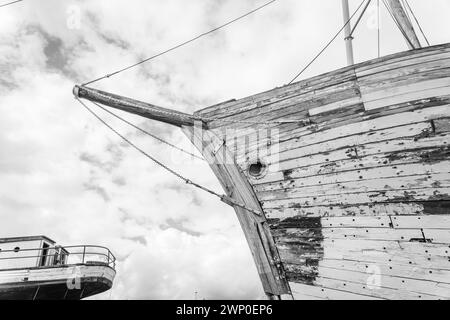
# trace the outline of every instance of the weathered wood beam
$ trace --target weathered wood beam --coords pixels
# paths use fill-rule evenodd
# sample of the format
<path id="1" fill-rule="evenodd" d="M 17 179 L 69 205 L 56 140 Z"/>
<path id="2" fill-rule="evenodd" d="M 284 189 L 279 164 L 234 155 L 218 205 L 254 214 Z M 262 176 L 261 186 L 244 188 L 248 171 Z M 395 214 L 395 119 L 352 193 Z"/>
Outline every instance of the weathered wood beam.
<path id="1" fill-rule="evenodd" d="M 193 126 L 197 121 L 197 125 L 201 123 L 205 126 L 197 117 L 181 112 L 157 106 L 129 98 L 110 93 L 87 87 L 78 85 L 73 88 L 73 93 L 77 98 L 81 98 L 102 104 L 107 106 L 125 111 L 134 114 L 150 119 L 166 123 L 180 127 L 183 126 Z"/>
<path id="2" fill-rule="evenodd" d="M 261 213 L 259 216 L 234 205 L 235 211 L 246 238 L 265 292 L 270 299 L 277 299 L 281 296 L 291 294 L 271 231 L 260 204 L 250 184 L 234 161 L 229 161 L 229 159 L 233 159 L 227 147 L 223 144 L 223 140 L 218 138 L 211 130 L 197 130 L 193 127 L 183 126 L 182 130 L 185 134 L 202 153 L 216 176 L 229 197 L 234 199 L 252 209 Z"/>
<path id="3" fill-rule="evenodd" d="M 388 4 L 392 10 L 393 15 L 400 28 L 404 31 L 404 34 L 407 39 L 408 45 L 411 49 L 417 49 L 422 47 L 413 26 L 405 11 L 405 10 L 399 0 L 387 0 Z"/>

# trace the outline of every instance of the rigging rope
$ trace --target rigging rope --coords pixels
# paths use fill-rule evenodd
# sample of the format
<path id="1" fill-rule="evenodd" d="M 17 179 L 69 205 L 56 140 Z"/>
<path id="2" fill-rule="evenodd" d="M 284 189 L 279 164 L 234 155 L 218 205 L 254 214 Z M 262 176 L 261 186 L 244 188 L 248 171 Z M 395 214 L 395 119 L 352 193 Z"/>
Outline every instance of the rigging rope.
<path id="1" fill-rule="evenodd" d="M 240 20 L 260 10 L 273 3 L 278 0 L 272 0 L 242 15 L 219 26 L 209 31 L 203 33 L 168 49 L 136 63 L 100 77 L 90 81 L 82 85 L 87 85 L 113 76 L 128 70 L 158 57 L 177 49 L 197 40 L 212 33 L 224 28 L 231 24 Z"/>
<path id="2" fill-rule="evenodd" d="M 17 0 L 15 1 L 10 2 L 8 3 L 2 4 L 1 3 L 0 8 L 3 7 L 7 6 L 20 2 L 25 1 L 23 0 Z"/>
<path id="3" fill-rule="evenodd" d="M 178 147 L 171 143 L 137 126 L 116 114 L 106 108 L 95 102 L 91 101 L 94 104 L 99 108 L 110 114 L 118 119 L 134 128 L 151 137 L 173 148 L 191 156 L 201 160 L 204 160 L 204 158 L 198 156 L 188 151 Z"/>
<path id="4" fill-rule="evenodd" d="M 368 0 L 367 4 L 366 4 L 356 22 L 348 37 L 352 37 L 356 29 L 364 15 L 368 8 L 371 2 L 371 0 Z"/>
<path id="5" fill-rule="evenodd" d="M 239 207 L 245 210 L 253 213 L 260 216 L 260 212 L 253 209 L 249 208 L 243 204 L 239 203 L 233 199 L 226 195 L 218 193 L 212 190 L 190 180 L 186 178 L 182 175 L 174 170 L 165 165 L 161 162 L 147 153 L 143 150 L 137 146 L 123 135 L 116 130 L 105 121 L 90 108 L 78 98 L 75 99 L 90 113 L 96 118 L 104 125 L 118 136 L 136 150 L 155 163 L 179 179 L 186 183 L 213 195 L 219 198 L 223 202 L 231 206 Z"/>
<path id="6" fill-rule="evenodd" d="M 407 7 L 411 13 L 417 24 L 424 38 L 427 43 L 428 46 L 430 46 L 430 43 L 421 26 L 421 25 L 418 20 L 414 12 L 410 6 L 408 0 L 405 0 Z"/>
<path id="7" fill-rule="evenodd" d="M 326 45 L 302 70 L 287 84 L 291 84 L 301 75 L 319 58 L 322 54 L 334 41 L 345 28 L 356 14 L 365 2 L 367 0 L 363 0 L 356 10 L 355 11 L 344 25 L 337 33 Z"/>
<path id="8" fill-rule="evenodd" d="M 378 42 L 377 45 L 378 59 L 381 55 L 381 42 L 380 17 L 380 0 L 377 0 L 377 38 Z"/>

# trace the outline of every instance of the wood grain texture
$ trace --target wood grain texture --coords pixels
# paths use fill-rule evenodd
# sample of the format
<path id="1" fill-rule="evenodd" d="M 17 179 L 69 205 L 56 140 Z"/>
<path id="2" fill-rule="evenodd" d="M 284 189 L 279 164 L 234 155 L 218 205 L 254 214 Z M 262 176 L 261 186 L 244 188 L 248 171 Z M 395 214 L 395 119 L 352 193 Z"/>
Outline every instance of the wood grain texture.
<path id="1" fill-rule="evenodd" d="M 215 135 L 208 131 L 196 130 L 192 126 L 183 127 L 184 132 L 198 148 L 208 162 L 221 183 L 228 196 L 237 201 L 254 210 L 262 213 L 258 216 L 240 207 L 235 206 L 234 208 L 253 256 L 264 290 L 268 296 L 279 296 L 292 293 L 291 292 L 283 270 L 280 264 L 280 260 L 277 249 L 270 233 L 268 225 L 261 207 L 249 183 L 243 176 L 236 165 L 227 161 L 227 152 L 226 148 L 223 144 L 223 140 L 218 139 Z M 225 152 L 218 152 L 222 147 Z"/>
<path id="2" fill-rule="evenodd" d="M 450 43 L 396 54 L 341 69 L 238 100 L 230 100 L 189 115 L 89 88 L 76 87 L 76 95 L 145 117 L 178 126 L 202 152 L 229 197 L 253 210 L 235 209 L 256 264 L 265 292 L 271 297 L 293 296 L 308 299 L 450 299 L 450 285 L 448 279 L 450 268 L 449 248 L 450 214 Z M 195 130 L 196 121 L 202 117 L 205 122 L 199 124 L 204 130 Z M 401 13 L 397 18 L 403 20 Z"/>
<path id="3" fill-rule="evenodd" d="M 210 129 L 221 139 L 226 137 L 228 149 L 237 165 L 251 185 L 268 221 L 277 248 L 294 298 L 303 299 L 450 299 L 450 120 L 450 45 L 446 44 L 379 58 L 239 100 L 234 100 L 202 110 L 196 114 L 219 119 L 210 123 Z M 267 167 L 259 176 L 249 175 L 248 168 L 258 159 Z M 381 283 L 374 289 L 370 282 L 372 274 L 367 269 L 379 272 Z M 266 123 L 275 120 L 298 120 L 297 123 Z M 260 124 L 229 122 L 235 120 L 251 120 Z"/>

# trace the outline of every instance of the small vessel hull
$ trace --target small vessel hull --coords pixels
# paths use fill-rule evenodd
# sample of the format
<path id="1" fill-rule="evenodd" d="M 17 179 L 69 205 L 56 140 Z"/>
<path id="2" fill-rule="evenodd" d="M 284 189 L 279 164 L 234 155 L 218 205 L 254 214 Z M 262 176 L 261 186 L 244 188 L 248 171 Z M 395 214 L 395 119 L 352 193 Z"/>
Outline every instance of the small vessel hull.
<path id="1" fill-rule="evenodd" d="M 115 275 L 115 271 L 110 267 L 99 264 L 97 265 L 86 265 L 42 268 L 24 269 L 4 270 L 0 271 L 0 300 L 78 300 L 107 291 L 111 289 Z"/>

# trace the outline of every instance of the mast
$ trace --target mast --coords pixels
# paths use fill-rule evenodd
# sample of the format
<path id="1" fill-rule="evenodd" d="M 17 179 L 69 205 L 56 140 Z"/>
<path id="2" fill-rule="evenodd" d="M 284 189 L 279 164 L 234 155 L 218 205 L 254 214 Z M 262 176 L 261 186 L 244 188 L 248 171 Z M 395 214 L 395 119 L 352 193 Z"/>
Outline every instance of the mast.
<path id="1" fill-rule="evenodd" d="M 352 31 L 350 19 L 349 4 L 348 0 L 342 0 L 343 16 L 345 27 L 345 39 L 346 45 L 347 63 L 349 66 L 354 64 L 353 44 L 352 42 L 353 38 L 351 34 L 351 30 Z"/>
<path id="2" fill-rule="evenodd" d="M 393 17 L 397 25 L 404 36 L 410 49 L 418 49 L 422 47 L 412 24 L 405 10 L 399 0 L 386 0 L 388 5 L 388 10 L 390 10 Z"/>

